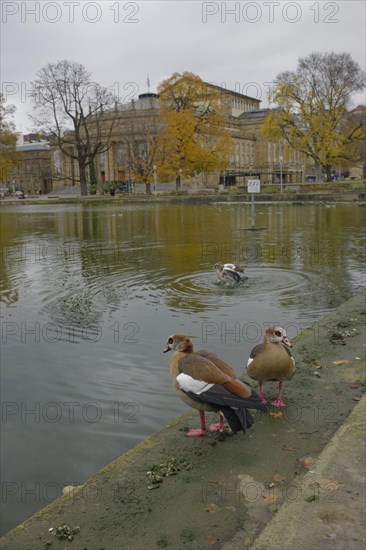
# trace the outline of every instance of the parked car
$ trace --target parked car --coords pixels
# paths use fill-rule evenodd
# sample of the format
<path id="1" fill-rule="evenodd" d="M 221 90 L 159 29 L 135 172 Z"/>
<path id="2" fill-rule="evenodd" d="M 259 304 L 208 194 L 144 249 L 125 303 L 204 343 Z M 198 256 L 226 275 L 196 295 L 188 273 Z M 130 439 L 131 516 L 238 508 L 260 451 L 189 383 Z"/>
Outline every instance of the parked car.
<path id="1" fill-rule="evenodd" d="M 0 196 L 1 198 L 5 198 L 6 196 L 10 195 L 10 193 L 9 188 L 2 186 L 0 186 Z"/>

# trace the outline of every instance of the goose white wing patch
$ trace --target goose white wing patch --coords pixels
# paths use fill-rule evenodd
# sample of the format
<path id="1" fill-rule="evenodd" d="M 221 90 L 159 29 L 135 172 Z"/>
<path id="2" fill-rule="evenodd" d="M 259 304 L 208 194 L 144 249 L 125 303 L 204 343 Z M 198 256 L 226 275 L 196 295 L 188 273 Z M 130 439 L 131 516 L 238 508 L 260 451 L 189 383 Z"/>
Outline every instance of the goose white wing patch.
<path id="1" fill-rule="evenodd" d="M 182 390 L 195 393 L 195 394 L 199 395 L 205 391 L 207 391 L 215 384 L 210 384 L 203 381 L 197 380 L 186 374 L 180 373 L 176 378 Z"/>

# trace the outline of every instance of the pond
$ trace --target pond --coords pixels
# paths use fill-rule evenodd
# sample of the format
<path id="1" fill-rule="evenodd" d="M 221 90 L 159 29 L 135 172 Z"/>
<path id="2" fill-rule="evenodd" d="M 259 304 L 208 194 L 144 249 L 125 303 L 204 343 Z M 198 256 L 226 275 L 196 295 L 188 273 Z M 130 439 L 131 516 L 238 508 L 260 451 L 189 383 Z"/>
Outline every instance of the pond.
<path id="1" fill-rule="evenodd" d="M 65 485 L 80 484 L 101 468 L 186 410 L 171 388 L 168 372 L 169 357 L 161 353 L 169 334 L 179 332 L 191 335 L 198 348 L 206 347 L 220 354 L 240 373 L 253 346 L 260 341 L 265 328 L 275 323 L 285 327 L 291 339 L 350 296 L 357 289 L 364 286 L 364 209 L 355 205 L 328 207 L 321 205 L 256 205 L 255 224 L 263 230 L 250 231 L 250 204 L 191 205 L 162 203 L 125 205 L 122 200 L 113 204 L 15 205 L 1 208 L 1 309 L 2 483 L 3 495 L 2 534 L 59 496 Z M 246 267 L 247 282 L 234 287 L 227 287 L 217 282 L 212 267 L 217 261 L 238 262 Z"/>

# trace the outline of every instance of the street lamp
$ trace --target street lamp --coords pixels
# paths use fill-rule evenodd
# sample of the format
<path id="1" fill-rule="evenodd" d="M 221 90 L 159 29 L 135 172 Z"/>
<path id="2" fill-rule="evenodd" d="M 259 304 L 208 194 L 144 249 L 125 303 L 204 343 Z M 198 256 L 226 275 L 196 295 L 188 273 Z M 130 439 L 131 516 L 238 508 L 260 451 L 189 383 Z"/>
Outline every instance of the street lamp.
<path id="1" fill-rule="evenodd" d="M 155 164 L 153 167 L 153 172 L 154 188 L 154 193 L 156 196 L 157 190 L 157 168 Z"/>
<path id="2" fill-rule="evenodd" d="M 281 156 L 279 156 L 280 170 L 280 191 L 281 195 L 283 191 L 282 172 L 282 169 L 283 157 Z"/>

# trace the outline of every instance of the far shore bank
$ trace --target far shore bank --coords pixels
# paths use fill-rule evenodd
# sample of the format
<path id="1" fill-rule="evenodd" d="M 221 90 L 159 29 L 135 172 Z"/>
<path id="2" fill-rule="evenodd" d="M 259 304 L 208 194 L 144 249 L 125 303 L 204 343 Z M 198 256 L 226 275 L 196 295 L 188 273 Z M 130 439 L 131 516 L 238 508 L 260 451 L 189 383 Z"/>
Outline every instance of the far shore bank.
<path id="1" fill-rule="evenodd" d="M 58 204 L 105 203 L 110 204 L 114 203 L 119 205 L 139 203 L 148 203 L 152 204 L 169 203 L 205 204 L 216 203 L 239 203 L 250 204 L 252 195 L 245 193 L 222 193 L 196 192 L 194 193 L 175 193 L 165 194 L 161 193 L 149 195 L 145 194 L 122 194 L 113 196 L 107 195 L 90 195 L 86 196 L 59 194 L 46 195 L 39 197 L 31 197 L 23 199 L 7 197 L 0 201 L 0 206 Z M 319 192 L 313 192 L 286 194 L 256 194 L 254 198 L 255 203 L 268 204 L 330 204 L 340 203 L 366 205 L 366 193 L 358 191 L 333 193 Z"/>

